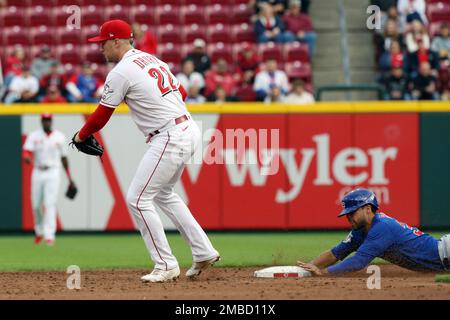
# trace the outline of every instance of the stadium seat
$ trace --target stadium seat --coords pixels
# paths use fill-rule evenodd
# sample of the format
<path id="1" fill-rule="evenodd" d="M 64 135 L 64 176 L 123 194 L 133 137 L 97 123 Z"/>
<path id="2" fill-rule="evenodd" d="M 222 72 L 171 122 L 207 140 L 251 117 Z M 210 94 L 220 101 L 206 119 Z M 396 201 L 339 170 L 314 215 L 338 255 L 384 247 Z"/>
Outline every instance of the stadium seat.
<path id="1" fill-rule="evenodd" d="M 298 61 L 305 62 L 309 62 L 309 55 L 308 46 L 299 42 L 295 42 L 291 43 L 288 43 L 283 45 L 283 50 L 284 60 L 287 62 Z"/>
<path id="2" fill-rule="evenodd" d="M 81 29 L 81 44 L 85 44 L 88 43 L 88 38 L 90 38 L 98 35 L 99 31 L 99 26 L 97 25 L 92 25 Z"/>
<path id="3" fill-rule="evenodd" d="M 8 0 L 7 3 L 8 7 L 13 7 L 11 6 L 18 7 L 28 7 L 29 5 L 29 0 Z"/>
<path id="4" fill-rule="evenodd" d="M 427 14 L 429 18 L 430 22 L 446 21 L 450 22 L 450 3 L 438 2 L 440 3 L 429 4 L 427 7 Z"/>
<path id="5" fill-rule="evenodd" d="M 255 35 L 252 26 L 246 23 L 243 23 L 238 25 L 234 25 L 232 28 L 232 33 L 234 38 L 236 42 L 255 42 Z"/>
<path id="6" fill-rule="evenodd" d="M 182 45 L 180 49 L 182 57 L 184 57 L 189 53 L 193 51 L 194 47 L 192 42 L 188 43 L 186 43 Z"/>
<path id="7" fill-rule="evenodd" d="M 30 8 L 28 12 L 29 25 L 32 26 L 39 26 L 43 25 L 48 26 L 52 26 L 53 24 L 54 16 L 51 14 L 53 10 L 49 10 L 49 9 L 42 6 L 35 6 L 37 7 Z"/>
<path id="8" fill-rule="evenodd" d="M 236 90 L 235 95 L 238 99 L 245 102 L 252 101 L 256 101 L 256 94 L 251 85 L 246 85 L 240 87 Z"/>
<path id="9" fill-rule="evenodd" d="M 206 6 L 205 13 L 209 24 L 219 24 L 217 23 L 225 24 L 229 24 L 233 21 L 230 15 L 230 10 L 229 6 L 218 4 L 214 4 L 216 5 L 211 5 L 207 7 Z"/>
<path id="10" fill-rule="evenodd" d="M 81 64 L 84 59 L 85 58 L 81 56 L 82 53 L 79 46 L 75 46 L 71 44 L 65 44 L 67 45 L 63 45 L 57 46 L 55 51 L 56 57 L 62 64 L 68 64 L 77 65 Z"/>
<path id="11" fill-rule="evenodd" d="M 195 39 L 200 38 L 204 40 L 207 38 L 205 28 L 196 24 L 192 24 L 192 25 L 185 26 L 181 29 L 184 30 L 184 42 L 188 43 L 192 43 Z"/>
<path id="12" fill-rule="evenodd" d="M 222 5 L 229 5 L 233 4 L 234 0 L 211 0 L 209 1 L 210 3 L 208 4 L 213 5 L 217 4 Z M 246 0 L 247 2 L 249 1 L 247 0 Z"/>
<path id="13" fill-rule="evenodd" d="M 29 0 L 29 7 L 43 6 L 44 7 L 54 7 L 55 5 L 55 1 L 53 0 Z"/>
<path id="14" fill-rule="evenodd" d="M 207 45 L 207 52 L 209 56 L 211 59 L 212 63 L 216 63 L 218 59 L 223 59 L 227 61 L 229 64 L 233 63 L 233 57 L 231 47 L 230 45 L 222 43 L 223 42 L 220 42 L 216 43 Z"/>
<path id="15" fill-rule="evenodd" d="M 17 26 L 12 27 L 8 28 L 3 28 L 2 32 L 4 33 L 5 37 L 4 39 L 6 44 L 10 45 L 14 45 L 19 44 L 25 46 L 31 45 L 30 44 L 30 40 L 29 33 L 28 29 Z"/>
<path id="16" fill-rule="evenodd" d="M 80 6 L 84 3 L 83 2 L 82 0 L 55 0 L 55 7 L 68 6 L 75 5 Z"/>
<path id="17" fill-rule="evenodd" d="M 308 63 L 303 63 L 299 61 L 294 61 L 296 62 L 289 62 L 285 64 L 284 68 L 287 75 L 290 80 L 297 78 L 300 78 L 306 81 L 310 81 L 312 77 L 311 65 Z"/>
<path id="18" fill-rule="evenodd" d="M 156 12 L 155 12 L 158 24 L 161 25 L 167 24 L 180 25 L 182 24 L 179 13 L 179 8 L 171 5 L 169 4 L 164 4 L 166 5 L 156 7 Z"/>
<path id="19" fill-rule="evenodd" d="M 105 22 L 106 20 L 110 20 L 121 19 L 119 20 L 129 21 L 130 19 L 129 11 L 128 7 L 123 6 L 119 4 L 115 4 L 117 5 L 105 7 L 104 9 L 105 17 Z"/>
<path id="20" fill-rule="evenodd" d="M 171 62 L 172 63 L 176 64 L 180 64 L 181 62 L 182 57 L 180 47 L 180 45 L 175 45 L 171 43 L 169 43 L 163 44 L 165 43 L 158 45 L 157 52 L 158 50 L 158 52 L 157 56 L 167 63 Z"/>
<path id="21" fill-rule="evenodd" d="M 105 21 L 104 14 L 104 9 L 96 6 L 94 5 L 89 5 L 89 6 L 81 8 L 81 21 L 82 25 L 100 25 Z"/>
<path id="22" fill-rule="evenodd" d="M 210 26 L 209 30 L 208 39 L 208 41 L 211 43 L 221 42 L 226 43 L 232 43 L 234 39 L 231 32 L 230 33 L 230 28 L 228 25 L 218 24 L 213 26 Z"/>
<path id="23" fill-rule="evenodd" d="M 109 6 L 120 5 L 124 7 L 129 7 L 132 2 L 134 1 L 126 0 L 107 0 Z"/>
<path id="24" fill-rule="evenodd" d="M 93 5 L 98 7 L 101 8 L 106 6 L 110 3 L 109 2 L 108 0 L 82 0 L 82 5 L 85 6 Z"/>
<path id="25" fill-rule="evenodd" d="M 180 26 L 169 24 L 168 25 L 164 25 L 156 28 L 157 32 L 156 33 L 158 36 L 158 43 L 167 43 L 180 44 L 184 41 L 183 40 L 182 34 Z"/>
<path id="26" fill-rule="evenodd" d="M 181 9 L 181 14 L 180 19 L 182 19 L 184 24 L 196 24 L 203 25 L 207 24 L 207 19 L 206 19 L 204 10 L 202 6 L 198 6 L 194 4 L 189 4 L 191 5 L 183 6 Z"/>
<path id="27" fill-rule="evenodd" d="M 271 42 L 267 42 L 269 43 L 262 43 L 257 46 L 257 50 L 263 61 L 265 61 L 270 58 L 275 59 L 278 63 L 283 62 L 282 45 Z"/>
<path id="28" fill-rule="evenodd" d="M 231 11 L 232 23 L 235 24 L 246 23 L 250 23 L 250 18 L 254 12 L 247 4 L 238 4 L 231 7 Z"/>
<path id="29" fill-rule="evenodd" d="M 188 0 L 159 0 L 159 5 L 164 5 L 166 4 L 177 7 L 181 7 L 182 6 L 190 3 L 190 1 Z"/>
<path id="30" fill-rule="evenodd" d="M 153 25 L 151 26 L 157 25 L 157 22 L 155 18 L 155 11 L 153 7 L 143 4 L 139 4 L 141 5 L 131 7 L 130 10 L 130 21 L 134 23 L 135 22 L 140 24 L 149 25 Z"/>
<path id="31" fill-rule="evenodd" d="M 31 42 L 32 45 L 46 45 L 51 46 L 55 45 L 56 42 L 55 37 L 55 31 L 51 28 L 49 28 L 45 26 L 41 26 L 38 28 L 32 28 L 30 32 Z"/>
<path id="32" fill-rule="evenodd" d="M 146 5 L 152 7 L 154 7 L 160 4 L 161 1 L 164 1 L 162 0 L 134 0 L 134 4 L 137 5 Z"/>
<path id="33" fill-rule="evenodd" d="M 28 22 L 26 18 L 25 11 L 25 9 L 19 7 L 11 6 L 4 10 L 0 17 L 3 22 L 3 27 L 22 26 L 20 27 L 26 26 Z"/>
<path id="34" fill-rule="evenodd" d="M 429 24 L 428 27 L 428 31 L 431 37 L 435 37 L 435 36 L 439 35 L 440 29 L 440 27 L 443 22 L 441 21 L 439 22 L 434 22 Z"/>
<path id="35" fill-rule="evenodd" d="M 105 64 L 106 63 L 104 55 L 101 52 L 98 44 L 94 44 L 90 43 L 92 44 L 82 45 L 81 48 L 82 56 L 84 56 L 86 61 L 93 63 L 101 64 Z"/>
<path id="36" fill-rule="evenodd" d="M 91 66 L 93 70 L 93 75 L 99 79 L 99 80 L 104 81 L 106 78 L 108 72 L 107 68 L 108 69 L 106 65 L 93 63 Z"/>
<path id="37" fill-rule="evenodd" d="M 75 29 L 71 30 L 66 28 L 67 27 L 61 27 L 56 29 L 56 40 L 57 44 L 67 44 L 69 43 L 74 44 L 78 44 L 86 42 L 82 39 L 82 34 L 81 29 Z"/>

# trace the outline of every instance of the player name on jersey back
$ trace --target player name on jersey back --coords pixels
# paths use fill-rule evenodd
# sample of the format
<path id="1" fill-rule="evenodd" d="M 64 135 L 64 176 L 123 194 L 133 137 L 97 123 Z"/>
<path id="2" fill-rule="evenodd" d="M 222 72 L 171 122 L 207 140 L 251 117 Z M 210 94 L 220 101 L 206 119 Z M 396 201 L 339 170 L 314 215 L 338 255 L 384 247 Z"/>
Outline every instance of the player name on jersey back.
<path id="1" fill-rule="evenodd" d="M 166 125 L 169 121 L 187 113 L 186 107 L 179 89 L 180 83 L 178 79 L 171 73 L 168 65 L 152 55 L 136 49 L 130 49 L 123 57 L 115 67 L 111 70 L 106 79 L 104 92 L 100 103 L 106 106 L 115 108 L 124 100 L 130 108 L 132 117 L 139 129 L 143 132 L 145 136 Z"/>

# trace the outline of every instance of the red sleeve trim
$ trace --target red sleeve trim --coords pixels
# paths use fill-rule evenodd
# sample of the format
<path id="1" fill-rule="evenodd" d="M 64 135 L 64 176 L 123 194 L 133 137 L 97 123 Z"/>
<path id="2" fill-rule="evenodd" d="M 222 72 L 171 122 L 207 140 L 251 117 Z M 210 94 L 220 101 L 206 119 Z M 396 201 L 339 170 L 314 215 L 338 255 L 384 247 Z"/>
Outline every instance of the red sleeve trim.
<path id="1" fill-rule="evenodd" d="M 79 139 L 84 140 L 89 136 L 102 129 L 106 124 L 109 120 L 115 109 L 108 107 L 99 104 L 99 105 L 93 114 L 89 117 L 87 121 L 80 131 L 79 134 Z"/>
<path id="2" fill-rule="evenodd" d="M 182 96 L 182 100 L 185 101 L 187 96 L 187 93 L 184 87 L 180 84 L 179 89 L 180 92 Z"/>
<path id="3" fill-rule="evenodd" d="M 28 150 L 23 150 L 22 155 L 25 159 L 25 157 L 32 158 L 33 154 L 32 151 Z"/>

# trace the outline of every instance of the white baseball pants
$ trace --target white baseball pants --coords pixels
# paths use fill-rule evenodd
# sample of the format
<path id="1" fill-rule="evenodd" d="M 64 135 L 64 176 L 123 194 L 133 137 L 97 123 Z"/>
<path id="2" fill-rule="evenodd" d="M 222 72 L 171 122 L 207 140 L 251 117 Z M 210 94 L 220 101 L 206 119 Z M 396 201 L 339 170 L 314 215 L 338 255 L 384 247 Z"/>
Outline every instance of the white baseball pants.
<path id="1" fill-rule="evenodd" d="M 169 217 L 191 248 L 194 262 L 204 261 L 216 256 L 217 254 L 206 234 L 192 215 L 189 209 L 180 197 L 173 190 L 174 186 L 181 176 L 185 164 L 190 158 L 200 142 L 201 133 L 196 123 L 192 120 L 188 120 L 156 135 L 149 142 L 149 147 L 138 167 L 127 194 L 127 202 L 153 261 L 156 269 L 169 270 L 178 266 L 177 258 L 172 254 L 162 223 L 155 209 L 155 204 Z"/>
<path id="2" fill-rule="evenodd" d="M 52 168 L 45 170 L 34 168 L 32 174 L 31 182 L 32 206 L 34 217 L 34 227 L 36 236 L 41 236 L 46 240 L 54 240 L 56 231 L 56 205 L 60 179 L 60 172 L 59 168 Z"/>

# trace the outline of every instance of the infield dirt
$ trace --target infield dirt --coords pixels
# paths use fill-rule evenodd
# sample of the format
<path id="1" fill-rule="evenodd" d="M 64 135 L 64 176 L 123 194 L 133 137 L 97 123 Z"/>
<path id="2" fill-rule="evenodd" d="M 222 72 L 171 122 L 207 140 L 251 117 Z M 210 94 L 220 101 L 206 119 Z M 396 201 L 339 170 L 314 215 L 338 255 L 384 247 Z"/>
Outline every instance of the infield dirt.
<path id="1" fill-rule="evenodd" d="M 381 289 L 368 290 L 367 285 L 367 279 L 370 275 L 365 272 L 358 272 L 344 277 L 324 278 L 307 278 L 299 279 L 287 278 L 267 279 L 253 278 L 253 272 L 262 268 L 211 268 L 194 281 L 186 279 L 183 269 L 179 279 L 175 282 L 160 284 L 141 283 L 140 277 L 152 270 L 126 270 L 122 269 L 87 271 L 81 272 L 81 290 L 69 290 L 66 285 L 69 274 L 62 272 L 0 272 L 0 299 L 134 299 L 173 300 L 255 300 L 280 299 L 284 300 L 319 299 L 426 299 L 450 299 L 450 284 L 434 282 L 434 273 L 419 273 L 408 271 L 392 265 L 381 265 Z"/>

